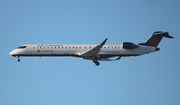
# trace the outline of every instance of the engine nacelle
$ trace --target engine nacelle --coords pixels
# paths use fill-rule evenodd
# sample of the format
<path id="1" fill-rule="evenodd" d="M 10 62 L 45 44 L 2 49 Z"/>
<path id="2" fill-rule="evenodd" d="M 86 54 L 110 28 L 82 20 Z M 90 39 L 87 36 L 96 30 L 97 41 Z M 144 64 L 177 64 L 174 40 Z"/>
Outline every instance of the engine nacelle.
<path id="1" fill-rule="evenodd" d="M 135 44 L 134 44 L 131 42 L 123 42 L 123 48 L 126 49 L 132 49 L 140 47 L 139 46 Z"/>

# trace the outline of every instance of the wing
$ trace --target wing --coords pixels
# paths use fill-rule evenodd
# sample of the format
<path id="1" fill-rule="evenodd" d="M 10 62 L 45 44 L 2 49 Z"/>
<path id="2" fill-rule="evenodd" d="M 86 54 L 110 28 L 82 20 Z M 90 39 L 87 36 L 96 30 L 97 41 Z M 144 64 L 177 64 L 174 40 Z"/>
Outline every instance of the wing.
<path id="1" fill-rule="evenodd" d="M 92 49 L 85 52 L 80 55 L 81 56 L 84 58 L 99 58 L 99 53 L 101 50 L 101 49 L 106 42 L 108 38 L 106 38 L 103 42 Z"/>
<path id="2" fill-rule="evenodd" d="M 119 57 L 115 59 L 111 59 L 107 58 L 105 59 L 101 59 L 101 61 L 114 61 L 121 60 L 119 59 L 123 56 L 119 56 Z"/>

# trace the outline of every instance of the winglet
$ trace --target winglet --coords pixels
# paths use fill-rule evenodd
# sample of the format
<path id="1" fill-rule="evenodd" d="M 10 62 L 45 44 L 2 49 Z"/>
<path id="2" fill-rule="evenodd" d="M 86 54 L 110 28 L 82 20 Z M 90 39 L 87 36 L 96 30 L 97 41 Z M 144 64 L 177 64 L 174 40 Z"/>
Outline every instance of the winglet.
<path id="1" fill-rule="evenodd" d="M 106 43 L 106 42 L 108 38 L 107 38 L 100 44 L 103 45 Z"/>

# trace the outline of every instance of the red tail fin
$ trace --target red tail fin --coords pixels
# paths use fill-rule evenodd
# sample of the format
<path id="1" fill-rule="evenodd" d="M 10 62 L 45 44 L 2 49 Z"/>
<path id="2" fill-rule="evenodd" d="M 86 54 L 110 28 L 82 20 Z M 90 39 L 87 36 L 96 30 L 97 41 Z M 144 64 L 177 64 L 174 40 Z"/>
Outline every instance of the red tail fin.
<path id="1" fill-rule="evenodd" d="M 141 45 L 150 46 L 157 47 L 163 37 L 170 38 L 175 38 L 171 36 L 170 36 L 168 32 L 157 31 L 155 32 L 154 32 L 152 36 L 144 43 L 139 43 L 139 45 Z"/>

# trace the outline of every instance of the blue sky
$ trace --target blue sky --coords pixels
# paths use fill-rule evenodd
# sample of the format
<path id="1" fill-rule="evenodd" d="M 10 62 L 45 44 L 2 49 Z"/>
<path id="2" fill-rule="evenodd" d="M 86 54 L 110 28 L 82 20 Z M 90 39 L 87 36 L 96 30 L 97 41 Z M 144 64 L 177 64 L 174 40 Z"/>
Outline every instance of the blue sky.
<path id="1" fill-rule="evenodd" d="M 0 0 L 0 42 L 1 46 L 0 73 L 0 104 L 5 105 L 60 105 L 121 105 L 179 105 L 180 103 L 180 68 L 179 64 L 180 54 L 179 46 L 180 32 L 180 9 L 178 0 L 153 0 L 149 1 L 139 0 L 135 1 L 119 0 L 75 0 L 53 0 L 49 1 L 43 0 Z M 43 43 L 62 44 L 68 43 L 72 44 L 76 43 L 81 44 L 100 44 L 105 38 L 109 38 L 107 42 L 108 44 L 115 43 L 122 43 L 126 41 L 137 43 L 146 41 L 151 36 L 153 32 L 158 30 L 163 31 L 167 31 L 176 39 L 170 39 L 164 38 L 161 42 L 159 46 L 161 50 L 157 52 L 137 57 L 123 57 L 120 61 L 112 62 L 102 62 L 99 67 L 96 66 L 90 61 L 77 58 L 65 57 L 22 57 L 20 63 L 17 62 L 17 59 L 9 55 L 10 51 L 23 44 Z"/>

